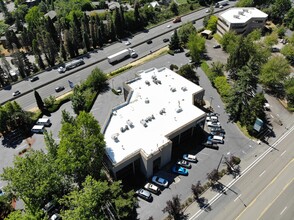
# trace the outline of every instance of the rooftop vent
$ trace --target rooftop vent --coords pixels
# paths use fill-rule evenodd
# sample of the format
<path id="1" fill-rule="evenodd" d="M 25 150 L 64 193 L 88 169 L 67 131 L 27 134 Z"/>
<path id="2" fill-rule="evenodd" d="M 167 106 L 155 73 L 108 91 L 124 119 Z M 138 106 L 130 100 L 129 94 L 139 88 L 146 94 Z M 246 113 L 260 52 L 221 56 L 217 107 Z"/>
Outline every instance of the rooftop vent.
<path id="1" fill-rule="evenodd" d="M 187 89 L 184 85 L 184 87 L 181 87 L 182 91 L 187 91 Z"/>
<path id="2" fill-rule="evenodd" d="M 150 86 L 150 83 L 147 79 L 145 82 L 146 85 Z"/>
<path id="3" fill-rule="evenodd" d="M 116 133 L 112 135 L 111 138 L 116 142 L 120 141 L 118 139 L 119 133 Z"/>
<path id="4" fill-rule="evenodd" d="M 126 122 L 129 127 L 132 128 L 134 127 L 133 122 L 129 120 L 126 121 Z"/>
<path id="5" fill-rule="evenodd" d="M 176 89 L 175 87 L 171 87 L 170 89 L 173 93 L 174 91 L 175 93 Z"/>
<path id="6" fill-rule="evenodd" d="M 179 106 L 176 110 L 177 113 L 179 113 L 183 111 L 181 107 Z"/>
<path id="7" fill-rule="evenodd" d="M 162 109 L 161 109 L 159 113 L 161 114 L 159 115 L 164 115 L 162 114 L 166 113 L 165 108 L 164 108 Z"/>
<path id="8" fill-rule="evenodd" d="M 145 101 L 146 104 L 149 104 L 150 102 L 148 98 L 146 98 Z"/>
<path id="9" fill-rule="evenodd" d="M 147 123 L 146 123 L 145 119 L 143 119 L 139 122 L 145 127 L 147 127 Z"/>

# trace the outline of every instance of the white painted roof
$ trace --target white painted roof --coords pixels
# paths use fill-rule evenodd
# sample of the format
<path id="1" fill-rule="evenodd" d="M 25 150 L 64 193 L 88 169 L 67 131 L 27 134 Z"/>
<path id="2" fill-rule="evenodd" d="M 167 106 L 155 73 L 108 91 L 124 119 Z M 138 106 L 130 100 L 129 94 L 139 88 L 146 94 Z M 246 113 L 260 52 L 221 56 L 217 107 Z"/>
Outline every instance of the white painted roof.
<path id="1" fill-rule="evenodd" d="M 140 150 L 143 150 L 147 156 L 158 150 L 158 148 L 169 141 L 165 136 L 184 125 L 194 120 L 205 116 L 204 112 L 193 105 L 192 94 L 197 93 L 203 90 L 202 88 L 182 77 L 169 69 L 165 68 L 158 69 L 154 68 L 140 73 L 137 80 L 127 84 L 132 88 L 133 92 L 129 103 L 115 111 L 114 112 L 104 133 L 106 144 L 106 152 L 114 164 L 118 163 L 131 154 Z M 161 80 L 161 84 L 155 84 L 151 76 L 156 76 L 157 80 Z M 141 121 L 149 117 L 150 121 L 146 122 L 147 127 L 144 127 Z M 126 126 L 128 125 L 128 130 L 122 132 L 121 128 Z M 165 108 L 165 113 L 161 114 L 159 113 Z M 134 124 L 132 129 L 128 124 Z M 148 81 L 150 85 L 145 84 Z"/>
<path id="2" fill-rule="evenodd" d="M 255 8 L 247 7 L 243 7 L 245 8 L 231 8 L 220 14 L 219 16 L 229 23 L 245 23 L 252 18 L 267 18 L 268 16 L 267 14 Z"/>

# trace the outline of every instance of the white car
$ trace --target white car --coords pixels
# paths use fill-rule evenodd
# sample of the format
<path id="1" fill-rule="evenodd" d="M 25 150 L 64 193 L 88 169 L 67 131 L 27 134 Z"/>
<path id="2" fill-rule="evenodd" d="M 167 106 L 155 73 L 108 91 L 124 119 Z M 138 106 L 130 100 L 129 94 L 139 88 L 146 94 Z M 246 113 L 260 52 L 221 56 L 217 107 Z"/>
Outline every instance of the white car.
<path id="1" fill-rule="evenodd" d="M 220 122 L 216 122 L 208 121 L 207 124 L 208 127 L 216 127 L 220 128 L 221 126 Z"/>
<path id="2" fill-rule="evenodd" d="M 218 122 L 218 116 L 207 116 L 206 119 L 207 123 L 209 121 L 214 122 Z"/>
<path id="3" fill-rule="evenodd" d="M 131 44 L 132 43 L 128 41 L 124 43 L 126 44 L 125 45 L 127 46 Z"/>
<path id="4" fill-rule="evenodd" d="M 170 28 L 171 26 L 172 25 L 167 25 L 167 28 Z"/>
<path id="5" fill-rule="evenodd" d="M 208 9 L 204 12 L 209 13 L 210 11 L 210 9 Z"/>
<path id="6" fill-rule="evenodd" d="M 164 187 L 168 187 L 168 183 L 169 184 L 167 180 L 163 178 L 157 176 L 153 176 L 152 178 L 152 182 L 160 186 Z"/>
<path id="7" fill-rule="evenodd" d="M 196 163 L 197 162 L 197 158 L 196 155 L 186 154 L 184 154 L 183 157 L 184 160 Z"/>
<path id="8" fill-rule="evenodd" d="M 158 194 L 160 193 L 160 189 L 155 185 L 151 183 L 146 183 L 148 184 L 145 184 L 144 188 L 149 191 L 153 193 Z"/>

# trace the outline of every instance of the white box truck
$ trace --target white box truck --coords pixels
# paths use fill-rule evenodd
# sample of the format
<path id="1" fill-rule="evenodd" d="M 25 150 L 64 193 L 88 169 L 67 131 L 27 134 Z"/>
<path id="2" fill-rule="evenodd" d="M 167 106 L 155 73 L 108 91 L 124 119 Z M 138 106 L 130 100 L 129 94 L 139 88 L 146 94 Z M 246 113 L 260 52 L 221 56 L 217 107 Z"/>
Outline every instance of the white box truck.
<path id="1" fill-rule="evenodd" d="M 38 119 L 38 120 L 36 124 L 38 125 L 51 126 L 51 122 L 49 118 L 42 118 Z"/>
<path id="2" fill-rule="evenodd" d="M 215 4 L 215 7 L 218 8 L 218 7 L 223 8 L 221 7 L 225 6 L 229 4 L 229 0 L 222 0 L 224 1 L 220 1 Z"/>
<path id="3" fill-rule="evenodd" d="M 114 63 L 119 62 L 119 61 L 128 57 L 136 58 L 138 56 L 136 52 L 134 52 L 136 51 L 130 48 L 126 48 L 128 49 L 125 49 L 108 57 L 107 58 L 109 63 Z"/>

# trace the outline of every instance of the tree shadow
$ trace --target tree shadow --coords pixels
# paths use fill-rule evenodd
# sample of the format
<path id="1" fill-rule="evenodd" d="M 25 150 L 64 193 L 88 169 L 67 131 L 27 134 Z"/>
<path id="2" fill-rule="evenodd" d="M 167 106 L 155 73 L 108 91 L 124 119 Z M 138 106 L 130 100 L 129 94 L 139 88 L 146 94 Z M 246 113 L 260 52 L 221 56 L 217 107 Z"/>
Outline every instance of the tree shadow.
<path id="1" fill-rule="evenodd" d="M 214 184 L 211 186 L 211 188 L 212 190 L 223 194 L 226 195 L 227 194 L 225 190 L 225 185 L 221 184 L 223 183 L 218 182 Z"/>
<path id="2" fill-rule="evenodd" d="M 211 211 L 212 209 L 209 203 L 208 204 L 208 200 L 204 197 L 199 197 L 201 198 L 196 199 L 196 201 L 198 204 L 199 208 L 207 212 Z"/>
<path id="3" fill-rule="evenodd" d="M 22 131 L 21 131 L 17 129 L 17 130 L 12 131 L 4 135 L 3 134 L 2 144 L 4 147 L 16 149 L 17 145 L 21 144 L 23 140 L 25 137 Z"/>

